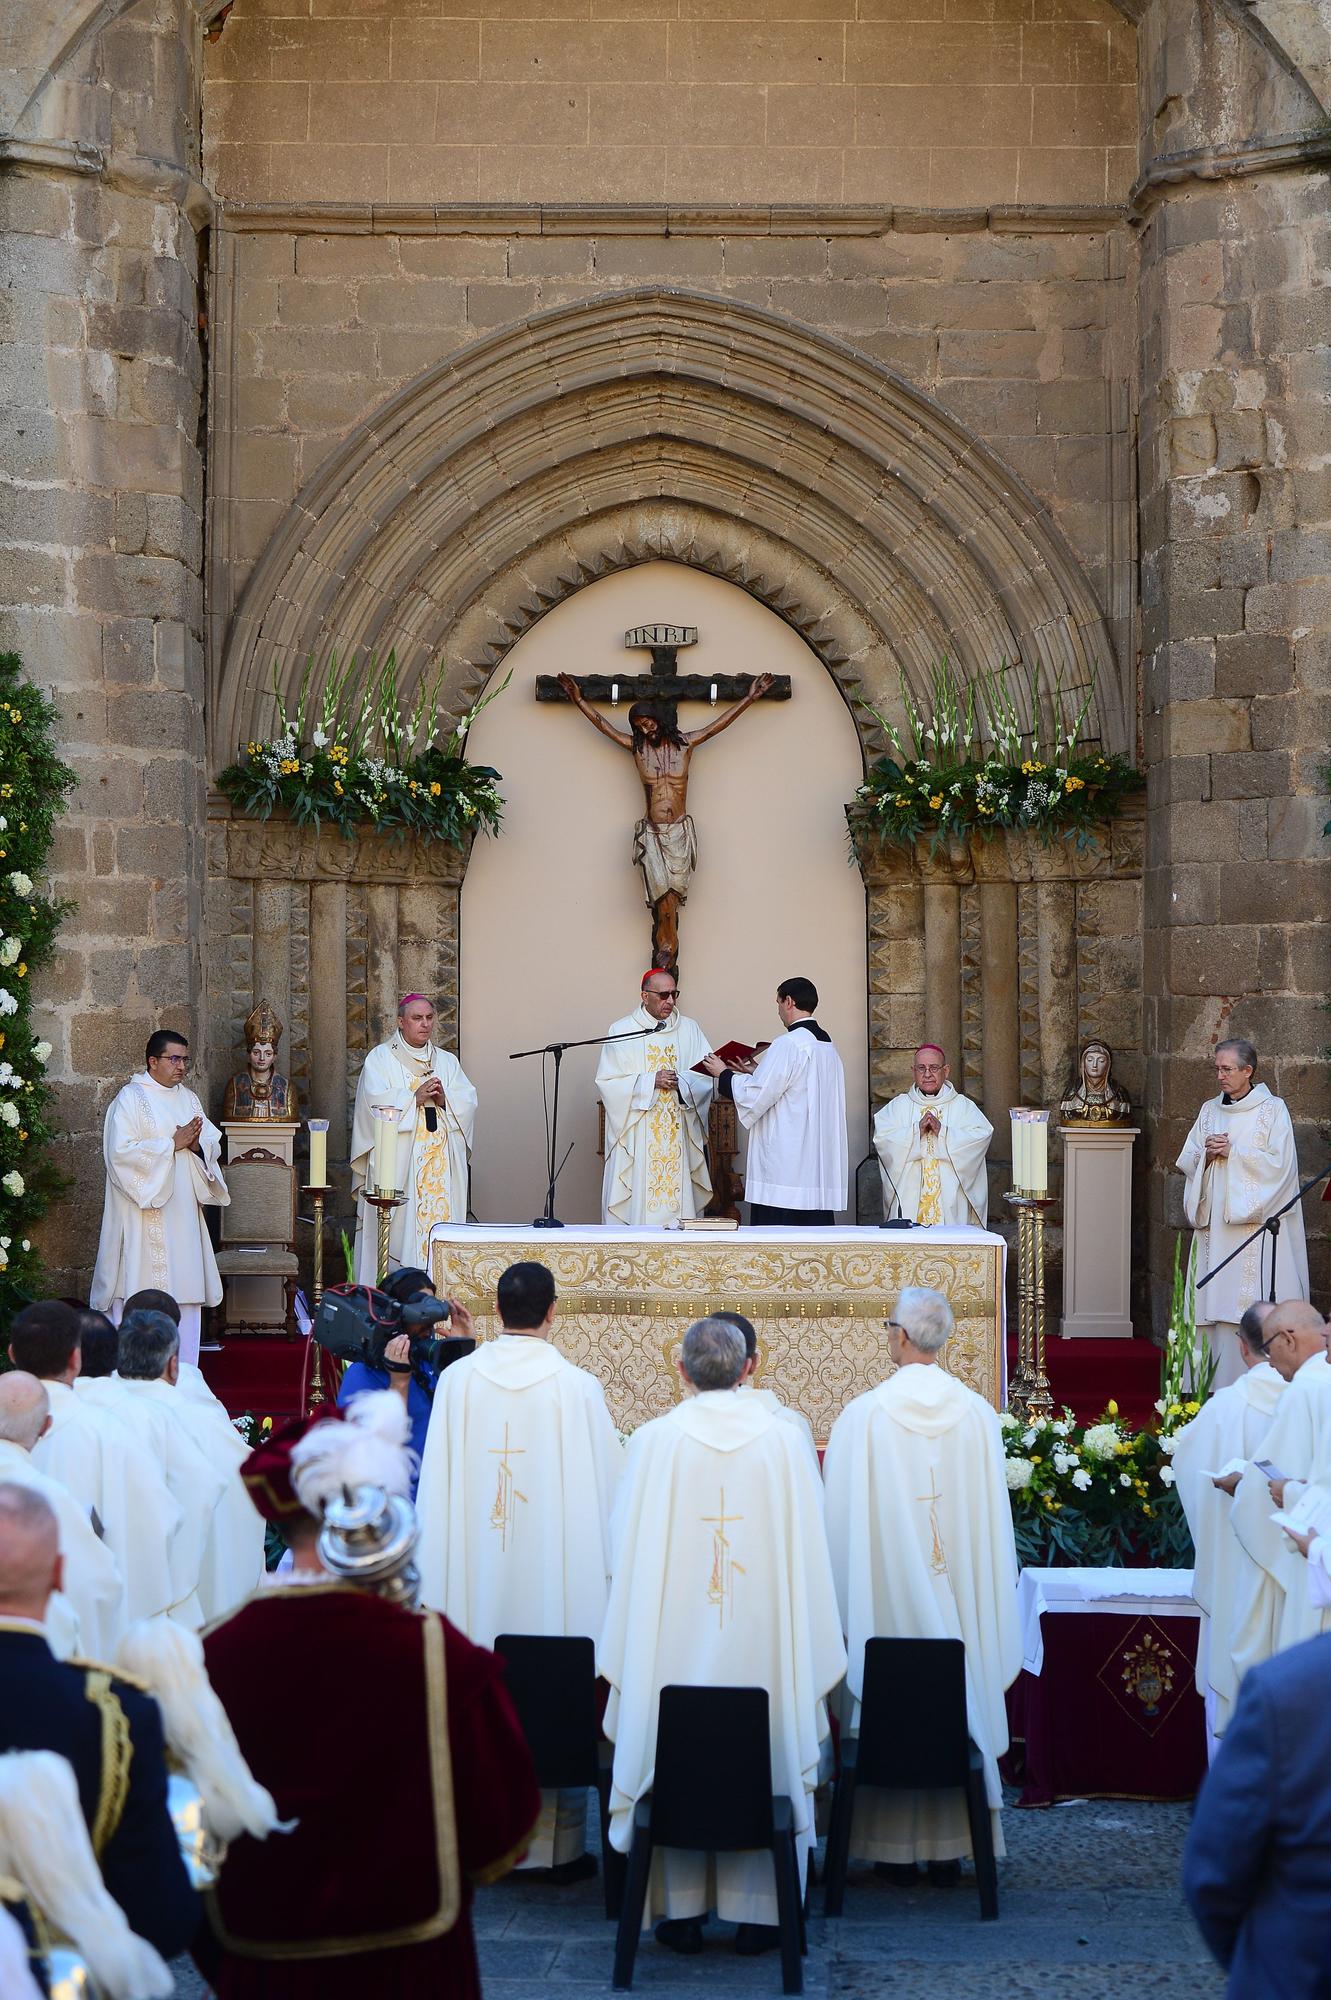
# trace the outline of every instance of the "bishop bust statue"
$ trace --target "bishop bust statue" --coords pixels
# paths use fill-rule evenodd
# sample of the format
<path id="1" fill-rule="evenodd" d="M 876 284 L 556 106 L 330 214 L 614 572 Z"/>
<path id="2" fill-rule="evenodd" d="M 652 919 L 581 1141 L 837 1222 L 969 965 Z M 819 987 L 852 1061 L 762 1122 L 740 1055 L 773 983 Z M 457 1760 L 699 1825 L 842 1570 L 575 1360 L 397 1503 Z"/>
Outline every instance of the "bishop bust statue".
<path id="1" fill-rule="evenodd" d="M 1078 1076 L 1068 1087 L 1060 1103 L 1060 1118 L 1064 1124 L 1089 1123 L 1111 1125 L 1125 1124 L 1131 1116 L 1131 1103 L 1112 1075 L 1112 1051 L 1104 1041 L 1090 1039 L 1081 1050 Z"/>
<path id="2" fill-rule="evenodd" d="M 224 1120 L 299 1122 L 298 1094 L 290 1080 L 275 1071 L 277 1048 L 284 1026 L 267 1001 L 261 1001 L 245 1020 L 243 1033 L 248 1053 L 247 1068 L 230 1079 L 225 1090 L 222 1115 Z"/>

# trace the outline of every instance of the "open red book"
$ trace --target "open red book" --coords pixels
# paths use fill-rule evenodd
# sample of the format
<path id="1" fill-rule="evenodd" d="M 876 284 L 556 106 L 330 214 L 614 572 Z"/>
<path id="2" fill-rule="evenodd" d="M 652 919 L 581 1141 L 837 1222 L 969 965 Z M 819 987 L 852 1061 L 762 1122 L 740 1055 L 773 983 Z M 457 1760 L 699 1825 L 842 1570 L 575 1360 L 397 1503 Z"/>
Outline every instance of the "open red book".
<path id="1" fill-rule="evenodd" d="M 765 1041 L 753 1046 L 732 1039 L 718 1046 L 714 1052 L 726 1064 L 736 1064 L 750 1060 L 758 1055 L 771 1044 Z M 704 1064 L 700 1063 L 692 1066 L 693 1072 L 702 1075 L 709 1074 Z"/>

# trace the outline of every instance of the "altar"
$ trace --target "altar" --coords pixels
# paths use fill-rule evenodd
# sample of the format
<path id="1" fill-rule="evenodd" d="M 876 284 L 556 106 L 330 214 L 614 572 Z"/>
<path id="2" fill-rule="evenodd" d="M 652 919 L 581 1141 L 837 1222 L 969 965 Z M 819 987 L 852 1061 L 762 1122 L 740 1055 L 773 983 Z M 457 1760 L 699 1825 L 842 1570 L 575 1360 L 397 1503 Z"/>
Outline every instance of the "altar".
<path id="1" fill-rule="evenodd" d="M 939 1227 L 898 1232 L 860 1227 L 823 1229 L 749 1228 L 720 1232 L 582 1226 L 551 1230 L 505 1225 L 437 1225 L 430 1236 L 429 1265 L 438 1294 L 456 1298 L 473 1313 L 479 1338 L 493 1337 L 496 1280 L 508 1264 L 527 1259 L 545 1263 L 554 1274 L 559 1303 L 552 1336 L 562 1354 L 601 1380 L 614 1423 L 624 1433 L 665 1412 L 680 1399 L 677 1354 L 687 1326 L 711 1310 L 735 1310 L 754 1322 L 759 1344 L 758 1382 L 808 1417 L 820 1446 L 846 1403 L 891 1373 L 883 1324 L 903 1286 L 916 1285 L 940 1289 L 951 1301 L 958 1328 L 942 1354 L 943 1365 L 998 1408 L 1003 1400 L 1005 1242 L 996 1234 L 976 1229 Z"/>

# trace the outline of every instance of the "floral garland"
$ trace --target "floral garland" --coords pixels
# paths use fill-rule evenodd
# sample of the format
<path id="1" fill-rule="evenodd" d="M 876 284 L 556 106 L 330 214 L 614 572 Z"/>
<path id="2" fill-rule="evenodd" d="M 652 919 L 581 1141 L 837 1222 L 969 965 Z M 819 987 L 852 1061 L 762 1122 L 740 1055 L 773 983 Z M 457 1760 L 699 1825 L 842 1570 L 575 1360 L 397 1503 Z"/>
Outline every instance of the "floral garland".
<path id="1" fill-rule="evenodd" d="M 1005 1469 L 1019 1561 L 1024 1566 L 1115 1566 L 1134 1563 L 1184 1569 L 1193 1563 L 1192 1543 L 1170 1463 L 1180 1428 L 1200 1412 L 1200 1400 L 1157 1401 L 1160 1428 L 1130 1432 L 1120 1424 L 1117 1402 L 1111 1400 L 1097 1424 L 1079 1426 L 1071 1410 L 1026 1424 L 1007 1411 L 1000 1416 L 1005 1450 Z"/>
<path id="2" fill-rule="evenodd" d="M 896 753 L 875 762 L 847 810 L 853 844 L 873 839 L 907 846 L 926 836 L 934 852 L 948 840 L 999 828 L 1030 829 L 1047 841 L 1057 834 L 1084 849 L 1095 845 L 1096 833 L 1146 781 L 1125 757 L 1079 742 L 1093 694 L 1090 690 L 1072 716 L 1067 718 L 1061 684 L 1056 682 L 1051 701 L 1052 723 L 1043 716 L 1039 686 L 1031 675 L 1027 696 L 1031 725 L 1024 726 L 1005 666 L 964 686 L 945 658 L 934 671 L 931 720 L 926 721 L 903 674 L 899 682 L 910 742 L 909 748 L 894 724 L 872 710 Z"/>
<path id="3" fill-rule="evenodd" d="M 28 1232 L 67 1184 L 50 1159 L 52 1091 L 44 1076 L 52 1045 L 34 1035 L 31 1023 L 31 975 L 51 957 L 57 929 L 69 906 L 41 893 L 36 885 L 46 865 L 55 820 L 77 777 L 58 757 L 53 742 L 57 711 L 23 675 L 19 656 L 0 653 L 0 1329 L 21 1306 L 41 1293 L 41 1261 Z"/>
<path id="4" fill-rule="evenodd" d="M 462 748 L 469 728 L 484 707 L 508 686 L 508 680 L 476 703 L 441 746 L 431 736 L 443 669 L 421 687 L 414 711 L 404 719 L 398 701 L 396 658 L 391 652 L 381 667 L 371 655 L 357 671 L 355 662 L 340 670 L 334 654 L 324 678 L 317 707 L 311 700 L 312 662 L 307 663 L 294 714 L 289 714 L 273 676 L 278 728 L 273 738 L 249 740 L 241 758 L 218 775 L 219 789 L 244 816 L 265 819 L 282 807 L 296 824 L 319 825 L 326 820 L 349 839 L 369 828 L 460 845 L 475 831 L 498 832 L 503 810 L 496 769 L 467 763 Z"/>

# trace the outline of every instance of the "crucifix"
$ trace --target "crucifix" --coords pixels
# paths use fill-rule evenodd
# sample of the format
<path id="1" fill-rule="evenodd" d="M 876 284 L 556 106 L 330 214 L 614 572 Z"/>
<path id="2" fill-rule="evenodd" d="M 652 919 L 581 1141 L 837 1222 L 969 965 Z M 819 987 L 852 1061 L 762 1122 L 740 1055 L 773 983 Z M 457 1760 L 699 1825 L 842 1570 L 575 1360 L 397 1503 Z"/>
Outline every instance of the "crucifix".
<path id="1" fill-rule="evenodd" d="M 678 664 L 678 651 L 697 642 L 697 628 L 657 623 L 633 628 L 625 633 L 625 647 L 648 649 L 652 659 L 651 672 L 619 680 L 603 675 L 538 677 L 535 690 L 538 701 L 570 700 L 603 735 L 632 754 L 645 790 L 646 812 L 634 828 L 633 859 L 642 872 L 646 901 L 652 912 L 652 967 L 677 972 L 680 916 L 697 858 L 696 832 L 686 808 L 689 765 L 695 748 L 726 728 L 756 700 L 790 700 L 791 684 L 788 675 L 681 675 Z M 733 704 L 703 729 L 680 731 L 676 705 L 682 700 L 717 702 L 721 697 Z M 617 728 L 592 705 L 605 702 L 616 708 L 622 696 L 629 701 L 628 731 Z"/>

